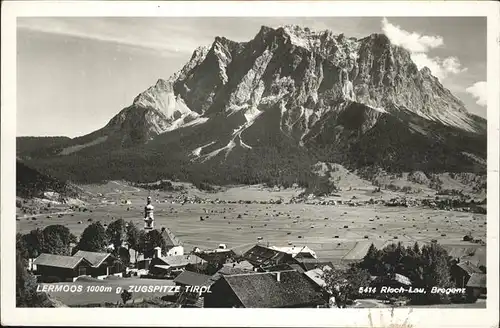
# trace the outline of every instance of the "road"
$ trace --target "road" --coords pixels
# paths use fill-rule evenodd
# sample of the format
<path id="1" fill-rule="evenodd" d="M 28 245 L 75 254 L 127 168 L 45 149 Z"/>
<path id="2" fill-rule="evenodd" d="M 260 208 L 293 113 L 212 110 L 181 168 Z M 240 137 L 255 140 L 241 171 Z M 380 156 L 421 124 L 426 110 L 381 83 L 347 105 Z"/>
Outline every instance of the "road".
<path id="1" fill-rule="evenodd" d="M 26 214 L 18 218 L 29 218 L 34 217 L 47 216 L 51 215 L 50 216 L 62 214 L 70 214 L 75 212 L 73 211 L 61 211 L 57 212 L 44 213 L 34 214 Z"/>
<path id="2" fill-rule="evenodd" d="M 390 305 L 385 304 L 380 301 L 373 299 L 357 299 L 359 300 L 355 300 L 354 308 L 383 308 L 390 307 Z"/>
<path id="3" fill-rule="evenodd" d="M 43 289 L 43 285 L 52 286 L 62 285 L 63 286 L 73 287 L 82 286 L 82 291 L 74 291 L 47 292 L 52 296 L 69 306 L 92 304 L 98 304 L 106 302 L 115 303 L 121 301 L 120 292 L 124 289 L 128 289 L 132 286 L 173 286 L 174 284 L 172 280 L 131 278 L 119 278 L 111 279 L 86 281 L 64 282 L 66 283 L 39 284 Z M 161 297 L 172 293 L 165 287 L 164 291 L 154 292 L 142 291 L 132 292 L 132 299 L 141 299 L 155 297 Z M 101 293 L 99 290 L 100 285 L 103 287 Z"/>

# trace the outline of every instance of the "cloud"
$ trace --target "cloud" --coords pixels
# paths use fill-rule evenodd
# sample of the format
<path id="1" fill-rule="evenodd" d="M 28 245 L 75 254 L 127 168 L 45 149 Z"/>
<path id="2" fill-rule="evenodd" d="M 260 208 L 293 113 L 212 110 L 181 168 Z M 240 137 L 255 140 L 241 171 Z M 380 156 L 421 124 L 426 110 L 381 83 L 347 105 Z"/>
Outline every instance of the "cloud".
<path id="1" fill-rule="evenodd" d="M 466 89 L 466 92 L 472 95 L 476 100 L 476 104 L 480 105 L 481 106 L 486 107 L 487 103 L 487 85 L 485 81 L 481 81 L 475 83 L 471 86 Z"/>
<path id="2" fill-rule="evenodd" d="M 146 21 L 132 18 L 128 19 L 118 18 L 108 18 L 104 19 L 96 18 L 26 18 L 18 19 L 17 27 L 21 29 L 82 38 L 100 41 L 116 43 L 123 45 L 147 49 L 154 50 L 162 54 L 183 53 L 192 53 L 197 46 L 205 44 L 194 38 L 185 37 L 187 35 L 197 35 L 192 33 L 189 26 L 181 28 L 174 24 L 165 24 L 165 21 L 161 21 L 153 19 Z"/>
<path id="3" fill-rule="evenodd" d="M 402 29 L 398 26 L 392 24 L 385 18 L 383 18 L 382 23 L 382 29 L 385 34 L 390 38 L 391 42 L 395 44 L 403 47 L 413 52 L 427 52 L 429 49 L 438 47 L 444 44 L 442 37 L 438 36 L 427 36 L 418 34 L 414 32 L 410 33 Z"/>
<path id="4" fill-rule="evenodd" d="M 457 57 L 442 58 L 429 56 L 428 52 L 432 49 L 440 47 L 444 45 L 444 39 L 440 36 L 432 36 L 424 35 L 414 32 L 409 32 L 396 25 L 390 23 L 386 18 L 382 18 L 382 30 L 386 36 L 390 39 L 393 44 L 400 46 L 410 51 L 412 59 L 420 70 L 424 67 L 428 67 L 434 76 L 441 80 L 453 74 L 458 74 L 467 70 L 468 69 L 463 67 Z"/>

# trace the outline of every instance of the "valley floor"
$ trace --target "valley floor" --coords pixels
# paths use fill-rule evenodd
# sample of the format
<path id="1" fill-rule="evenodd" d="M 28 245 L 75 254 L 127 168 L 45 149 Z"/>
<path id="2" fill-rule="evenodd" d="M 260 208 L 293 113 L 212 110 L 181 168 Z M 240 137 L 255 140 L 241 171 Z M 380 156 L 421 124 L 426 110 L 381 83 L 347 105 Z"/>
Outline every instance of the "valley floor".
<path id="1" fill-rule="evenodd" d="M 187 252 L 195 247 L 212 249 L 223 243 L 241 254 L 258 242 L 278 246 L 294 245 L 299 246 L 307 245 L 316 252 L 320 259 L 334 262 L 359 260 L 365 255 L 371 242 L 380 249 L 387 244 L 400 241 L 405 245 L 436 240 L 448 250 L 452 256 L 466 258 L 479 265 L 486 263 L 486 246 L 461 240 L 470 231 L 474 238 L 486 240 L 486 215 L 465 212 L 437 210 L 423 207 L 391 207 L 380 205 L 349 206 L 343 205 L 287 204 L 290 199 L 297 196 L 302 190 L 297 189 L 274 190 L 258 186 L 233 187 L 214 193 L 210 193 L 187 187 L 185 192 L 152 192 L 130 186 L 122 182 L 110 182 L 105 185 L 82 186 L 94 197 L 85 205 L 86 211 L 70 211 L 64 206 L 52 206 L 51 211 L 61 214 L 39 215 L 33 221 L 33 215 L 18 216 L 17 232 L 24 233 L 53 224 L 61 224 L 68 227 L 78 237 L 92 221 L 100 221 L 106 225 L 119 218 L 131 221 L 141 229 L 143 225 L 143 209 L 147 195 L 152 195 L 155 208 L 155 228 L 167 227 L 183 242 Z M 373 188 L 344 191 L 332 198 L 347 200 L 354 198 L 358 200 L 377 198 L 389 199 L 398 195 L 387 190 L 374 196 Z M 282 199 L 282 204 L 268 203 Z M 256 201 L 249 204 L 245 201 Z"/>

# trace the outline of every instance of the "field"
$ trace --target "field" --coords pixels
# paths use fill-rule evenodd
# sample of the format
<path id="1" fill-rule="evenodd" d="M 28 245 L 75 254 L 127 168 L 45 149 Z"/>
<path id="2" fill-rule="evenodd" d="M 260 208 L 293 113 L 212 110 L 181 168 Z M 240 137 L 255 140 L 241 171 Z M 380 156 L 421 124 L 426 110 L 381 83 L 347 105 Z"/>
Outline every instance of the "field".
<path id="1" fill-rule="evenodd" d="M 435 239 L 447 248 L 452 255 L 467 258 L 478 264 L 486 264 L 485 246 L 461 240 L 470 231 L 474 238 L 486 239 L 486 215 L 454 211 L 444 211 L 418 207 L 389 207 L 381 205 L 350 206 L 346 205 L 329 205 L 287 204 L 288 200 L 300 193 L 300 189 L 274 190 L 257 186 L 233 187 L 214 193 L 203 192 L 186 185 L 186 192 L 182 195 L 178 192 L 152 192 L 129 186 L 122 182 L 110 182 L 105 185 L 82 186 L 93 196 L 86 208 L 86 212 L 68 212 L 66 207 L 53 207 L 52 211 L 65 213 L 61 217 L 40 215 L 34 221 L 31 216 L 21 217 L 17 223 L 18 232 L 25 233 L 38 227 L 42 228 L 51 224 L 64 224 L 78 237 L 92 220 L 107 224 L 119 218 L 134 222 L 138 227 L 142 228 L 143 207 L 147 196 L 151 194 L 155 208 L 155 228 L 168 227 L 183 242 L 187 252 L 194 248 L 216 248 L 221 242 L 238 252 L 244 252 L 258 242 L 276 246 L 294 245 L 299 246 L 306 245 L 315 250 L 319 258 L 336 262 L 357 260 L 363 257 L 372 242 L 379 248 L 390 243 L 399 241 L 408 245 L 418 242 L 425 243 Z M 374 195 L 373 188 L 359 188 L 339 193 L 335 199 L 339 200 L 381 198 L 388 199 L 398 194 L 387 191 Z M 225 204 L 202 202 L 192 203 L 179 201 L 186 197 L 196 197 L 213 200 L 226 200 Z M 260 201 L 282 200 L 284 204 L 260 204 Z M 229 203 L 229 201 L 258 201 L 250 204 Z M 120 204 L 128 199 L 131 204 Z"/>

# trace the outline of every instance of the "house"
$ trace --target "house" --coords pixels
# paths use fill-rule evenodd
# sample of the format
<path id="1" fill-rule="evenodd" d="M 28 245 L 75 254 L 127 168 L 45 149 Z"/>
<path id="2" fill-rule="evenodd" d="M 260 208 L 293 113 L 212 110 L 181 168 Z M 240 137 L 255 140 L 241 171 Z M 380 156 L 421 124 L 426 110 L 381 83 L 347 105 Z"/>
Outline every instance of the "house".
<path id="1" fill-rule="evenodd" d="M 255 267 L 261 270 L 266 270 L 266 268 L 275 266 L 281 264 L 296 263 L 292 255 L 278 250 L 273 249 L 260 245 L 256 245 L 242 255 L 243 258 L 250 263 Z"/>
<path id="2" fill-rule="evenodd" d="M 184 255 L 184 248 L 182 244 L 170 230 L 170 229 L 162 227 L 161 230 L 161 235 L 165 241 L 166 251 L 166 256 Z"/>
<path id="3" fill-rule="evenodd" d="M 189 271 L 185 270 L 174 279 L 175 286 L 181 286 L 181 290 L 177 298 L 176 303 L 182 307 L 203 307 L 203 298 L 206 294 L 207 290 L 214 281 L 213 281 L 211 276 Z"/>
<path id="4" fill-rule="evenodd" d="M 286 253 L 292 255 L 293 258 L 312 258 L 316 259 L 317 257 L 316 253 L 311 249 L 307 246 L 302 246 L 280 247 L 272 246 L 268 248 L 275 250 Z"/>
<path id="5" fill-rule="evenodd" d="M 371 277 L 372 283 L 371 281 L 371 286 L 376 287 L 390 287 L 394 288 L 405 287 L 405 288 L 411 286 L 412 284 L 411 280 L 407 277 L 403 275 L 395 273 L 396 274 L 390 274 L 383 276 L 373 276 Z"/>
<path id="6" fill-rule="evenodd" d="M 225 265 L 220 269 L 215 273 L 215 274 L 211 276 L 211 280 L 214 282 L 221 278 L 221 276 L 226 275 L 246 274 L 255 272 L 255 271 L 242 268 L 234 267 L 226 265 Z"/>
<path id="7" fill-rule="evenodd" d="M 296 262 L 296 264 L 300 265 L 304 271 L 308 271 L 312 270 L 316 268 L 322 268 L 326 266 L 333 268 L 334 268 L 334 266 L 331 261 L 322 261 L 314 258 L 294 258 Z M 339 268 L 339 265 L 335 266 Z"/>
<path id="8" fill-rule="evenodd" d="M 218 264 L 223 264 L 232 262 L 236 257 L 236 255 L 234 251 L 230 249 L 215 249 L 217 250 L 205 251 L 201 251 L 195 252 L 196 255 L 209 263 Z"/>
<path id="9" fill-rule="evenodd" d="M 189 264 L 200 264 L 207 263 L 203 259 L 193 254 L 188 255 L 179 255 L 160 257 L 156 257 L 152 258 L 149 267 L 149 272 L 152 274 L 166 274 L 179 273 Z"/>
<path id="10" fill-rule="evenodd" d="M 466 285 L 466 293 L 468 298 L 474 300 L 474 302 L 478 298 L 487 294 L 486 278 L 486 274 L 482 273 L 473 273 L 468 281 Z"/>
<path id="11" fill-rule="evenodd" d="M 89 262 L 92 266 L 90 269 L 89 274 L 93 277 L 102 278 L 111 275 L 121 275 L 124 268 L 123 264 L 115 257 L 111 253 L 90 252 L 80 250 L 72 256 L 82 257 Z"/>
<path id="12" fill-rule="evenodd" d="M 136 268 L 140 270 L 148 270 L 152 257 L 153 254 L 148 254 L 148 257 L 143 254 L 131 248 L 129 251 L 130 257 L 130 263 Z"/>
<path id="13" fill-rule="evenodd" d="M 187 271 L 184 271 L 176 277 L 173 281 L 174 282 L 176 286 L 209 286 L 214 282 L 210 279 L 212 278 L 211 276 L 198 273 L 189 271 L 185 270 Z"/>
<path id="14" fill-rule="evenodd" d="M 466 287 L 469 280 L 473 274 L 479 274 L 484 273 L 476 266 L 468 261 L 461 261 L 456 263 L 450 268 L 450 272 L 452 279 L 457 287 L 462 288 Z"/>
<path id="15" fill-rule="evenodd" d="M 41 281 L 46 282 L 63 282 L 74 281 L 77 277 L 82 276 L 89 275 L 93 265 L 87 260 L 80 256 L 67 256 L 41 253 L 33 262 L 34 266 L 36 266 L 36 274 L 41 276 Z"/>
<path id="16" fill-rule="evenodd" d="M 139 270 L 149 270 L 152 259 L 151 257 L 145 257 L 142 254 L 137 257 L 136 266 L 136 268 Z"/>
<path id="17" fill-rule="evenodd" d="M 211 293 L 206 293 L 204 301 L 204 307 L 213 308 L 306 308 L 315 308 L 326 304 L 327 300 L 319 287 L 302 274 L 292 270 L 291 271 L 273 272 L 267 272 L 230 275 L 222 275 L 210 288 Z"/>
<path id="18" fill-rule="evenodd" d="M 254 270 L 254 266 L 249 262 L 245 260 L 238 262 L 227 263 L 223 264 L 223 267 L 227 267 L 249 271 L 253 271 Z"/>
<path id="19" fill-rule="evenodd" d="M 317 268 L 304 272 L 305 275 L 312 281 L 322 288 L 325 289 L 327 288 L 327 284 L 323 278 L 325 271 L 329 270 L 333 269 L 332 268 L 328 266 L 324 266 L 323 268 Z"/>
<path id="20" fill-rule="evenodd" d="M 305 273 L 306 271 L 302 266 L 297 263 L 291 263 L 293 264 L 289 264 L 289 267 L 294 270 L 300 273 Z"/>

